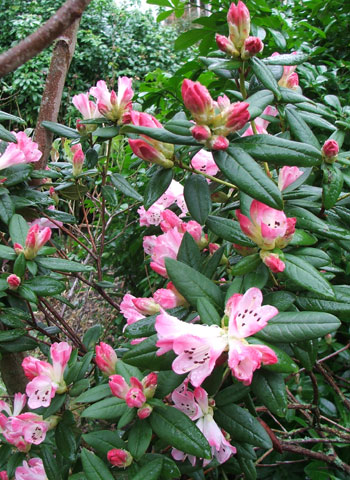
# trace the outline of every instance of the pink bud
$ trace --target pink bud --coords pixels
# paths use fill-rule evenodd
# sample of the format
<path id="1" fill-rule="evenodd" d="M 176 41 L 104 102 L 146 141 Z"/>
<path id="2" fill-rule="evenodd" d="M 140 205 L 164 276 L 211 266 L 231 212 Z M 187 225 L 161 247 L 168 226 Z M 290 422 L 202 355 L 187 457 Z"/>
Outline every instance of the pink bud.
<path id="1" fill-rule="evenodd" d="M 72 160 L 73 168 L 73 176 L 76 176 L 81 174 L 85 156 L 81 148 L 79 148 L 75 150 L 74 155 Z M 72 149 L 70 150 L 73 150 L 73 146 Z"/>
<path id="2" fill-rule="evenodd" d="M 143 390 L 146 397 L 148 399 L 153 397 L 156 389 L 157 387 L 157 380 L 158 378 L 156 372 L 152 372 L 148 375 L 142 380 Z"/>
<path id="3" fill-rule="evenodd" d="M 117 95 L 115 91 L 113 90 L 112 89 L 110 96 L 110 101 L 113 106 L 116 105 L 117 105 L 118 101 Z"/>
<path id="4" fill-rule="evenodd" d="M 228 12 L 227 17 L 228 27 L 229 25 L 230 38 L 236 48 L 240 49 L 244 43 L 244 40 L 249 36 L 250 28 L 250 14 L 248 9 L 245 4 L 240 0 L 236 6 L 233 2 L 231 5 Z"/>
<path id="5" fill-rule="evenodd" d="M 281 260 L 280 259 L 278 253 L 273 253 L 268 251 L 262 250 L 260 252 L 260 256 L 264 264 L 274 273 L 279 273 L 284 271 L 285 267 L 285 263 Z"/>
<path id="6" fill-rule="evenodd" d="M 229 142 L 226 137 L 220 136 L 214 136 L 210 139 L 209 144 L 209 148 L 213 149 L 214 150 L 226 150 L 229 146 Z"/>
<path id="7" fill-rule="evenodd" d="M 40 362 L 40 360 L 36 358 L 31 356 L 26 356 L 22 362 L 22 367 L 24 371 L 25 375 L 29 380 L 33 380 L 35 377 L 39 375 L 38 366 Z"/>
<path id="8" fill-rule="evenodd" d="M 153 410 L 153 408 L 149 405 L 147 403 L 137 410 L 137 416 L 142 420 L 150 416 Z"/>
<path id="9" fill-rule="evenodd" d="M 134 154 L 143 160 L 148 162 L 155 163 L 160 165 L 164 168 L 172 168 L 174 164 L 171 160 L 166 159 L 164 155 L 153 146 L 148 143 L 144 140 L 140 139 L 129 139 L 129 144 Z"/>
<path id="10" fill-rule="evenodd" d="M 242 50 L 242 57 L 243 59 L 247 59 L 258 54 L 262 52 L 264 46 L 262 41 L 257 37 L 248 37 L 245 41 Z"/>
<path id="11" fill-rule="evenodd" d="M 211 136 L 211 132 L 210 128 L 205 125 L 196 125 L 190 129 L 192 135 L 198 142 L 203 143 Z"/>
<path id="12" fill-rule="evenodd" d="M 125 468 L 131 465 L 133 458 L 131 454 L 127 450 L 121 449 L 113 449 L 109 451 L 108 450 L 107 457 L 108 461 L 113 465 L 121 468 Z"/>
<path id="13" fill-rule="evenodd" d="M 240 54 L 239 53 L 236 49 L 230 38 L 227 37 L 222 35 L 216 34 L 215 40 L 219 49 L 224 52 L 231 55 L 237 56 Z"/>
<path id="14" fill-rule="evenodd" d="M 304 172 L 297 167 L 295 166 L 293 167 L 285 166 L 280 170 L 278 178 L 278 188 L 282 191 L 299 178 Z"/>
<path id="15" fill-rule="evenodd" d="M 140 407 L 145 403 L 146 399 L 146 398 L 141 388 L 135 387 L 131 387 L 128 391 L 125 398 L 126 404 L 131 408 L 135 407 L 139 408 Z"/>
<path id="16" fill-rule="evenodd" d="M 7 277 L 7 282 L 10 289 L 11 290 L 17 290 L 21 283 L 21 278 L 14 274 L 12 274 Z"/>
<path id="17" fill-rule="evenodd" d="M 83 124 L 81 119 L 77 119 L 76 122 L 76 128 L 81 135 L 82 133 L 82 135 L 86 133 L 86 126 Z"/>
<path id="18" fill-rule="evenodd" d="M 130 387 L 129 386 L 121 375 L 113 375 L 109 377 L 109 385 L 111 389 L 113 395 L 114 395 L 119 398 L 124 399 L 125 399 Z"/>
<path id="19" fill-rule="evenodd" d="M 143 314 L 146 315 L 153 315 L 159 312 L 160 308 L 160 306 L 152 299 L 154 298 L 133 298 L 132 301 L 137 309 Z"/>
<path id="20" fill-rule="evenodd" d="M 50 228 L 48 227 L 46 227 L 38 234 L 37 239 L 37 244 L 36 246 L 38 251 L 43 246 L 50 240 L 51 236 L 52 233 Z"/>
<path id="21" fill-rule="evenodd" d="M 54 363 L 58 363 L 63 367 L 61 368 L 65 368 L 70 358 L 72 350 L 72 347 L 66 342 L 57 342 L 53 343 L 50 349 L 50 354 L 52 359 Z"/>
<path id="22" fill-rule="evenodd" d="M 8 476 L 6 471 L 4 470 L 0 472 L 0 480 L 8 480 Z"/>
<path id="23" fill-rule="evenodd" d="M 227 120 L 225 126 L 227 128 L 232 132 L 237 131 L 243 128 L 250 119 L 250 114 L 248 110 L 249 104 L 245 102 L 237 102 L 230 105 L 227 116 Z"/>
<path id="24" fill-rule="evenodd" d="M 200 123 L 210 123 L 210 120 L 214 113 L 214 106 L 213 101 L 209 92 L 206 87 L 199 82 L 194 82 L 188 79 L 185 79 L 182 84 L 182 97 L 185 105 L 192 114 L 195 119 Z"/>
<path id="25" fill-rule="evenodd" d="M 297 73 L 295 72 L 289 76 L 289 77 L 286 83 L 286 88 L 295 89 L 299 86 L 299 77 Z"/>
<path id="26" fill-rule="evenodd" d="M 36 246 L 36 239 L 40 229 L 38 224 L 36 224 L 29 228 L 26 239 L 25 243 L 25 247 L 29 249 L 34 249 Z"/>
<path id="27" fill-rule="evenodd" d="M 115 374 L 115 367 L 118 359 L 114 349 L 110 346 L 104 342 L 100 342 L 100 344 L 96 346 L 96 363 L 100 370 L 105 374 L 109 376 Z"/>
<path id="28" fill-rule="evenodd" d="M 338 142 L 332 139 L 328 139 L 324 144 L 322 148 L 322 151 L 325 161 L 329 163 L 333 163 L 335 160 L 339 152 L 339 147 Z"/>

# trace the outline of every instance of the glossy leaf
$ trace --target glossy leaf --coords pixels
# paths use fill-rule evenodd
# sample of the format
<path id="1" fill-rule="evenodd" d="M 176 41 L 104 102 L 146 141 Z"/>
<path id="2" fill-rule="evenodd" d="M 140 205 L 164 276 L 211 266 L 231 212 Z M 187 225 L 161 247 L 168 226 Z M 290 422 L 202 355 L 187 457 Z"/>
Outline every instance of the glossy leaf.
<path id="1" fill-rule="evenodd" d="M 124 412 L 128 408 L 124 400 L 114 397 L 110 398 L 107 398 L 96 403 L 92 405 L 86 409 L 82 412 L 81 416 L 85 418 L 101 419 L 106 420 L 116 419 L 120 417 Z"/>
<path id="2" fill-rule="evenodd" d="M 183 237 L 181 243 L 177 256 L 177 260 L 193 268 L 197 271 L 201 271 L 201 256 L 200 251 L 198 246 L 191 235 L 186 231 Z"/>
<path id="3" fill-rule="evenodd" d="M 133 188 L 125 178 L 123 175 L 117 173 L 113 173 L 115 174 L 111 175 L 111 180 L 114 186 L 125 195 L 135 199 L 135 200 L 139 201 L 143 201 L 143 197 Z"/>
<path id="4" fill-rule="evenodd" d="M 84 472 L 88 480 L 114 480 L 114 478 L 105 464 L 101 459 L 91 452 L 84 448 L 83 447 L 81 455 L 81 459 L 83 467 Z"/>
<path id="5" fill-rule="evenodd" d="M 145 453 L 151 441 L 152 435 L 152 429 L 149 424 L 149 423 L 139 419 L 137 419 L 135 423 L 129 432 L 128 439 L 128 444 L 129 450 L 133 457 L 137 460 Z"/>
<path id="6" fill-rule="evenodd" d="M 55 270 L 65 272 L 91 272 L 93 269 L 93 267 L 80 263 L 67 260 L 60 258 L 44 258 L 36 257 L 35 262 L 41 267 L 46 268 L 50 270 Z"/>
<path id="7" fill-rule="evenodd" d="M 199 175 L 195 174 L 189 177 L 186 182 L 184 186 L 184 197 L 190 214 L 199 224 L 204 225 L 207 218 L 211 211 L 211 203 L 210 192 L 209 188 L 208 183 L 205 178 Z"/>
<path id="8" fill-rule="evenodd" d="M 253 392 L 262 403 L 273 413 L 281 417 L 285 416 L 287 409 L 287 398 L 283 375 L 272 372 L 260 370 L 260 371 L 254 373 L 253 379 L 251 387 Z"/>
<path id="9" fill-rule="evenodd" d="M 266 65 L 266 64 L 256 57 L 252 57 L 250 61 L 251 66 L 254 73 L 257 78 L 266 88 L 274 93 L 275 97 L 279 100 L 281 96 L 277 82 L 274 76 L 270 70 Z"/>
<path id="10" fill-rule="evenodd" d="M 149 182 L 146 187 L 144 194 L 144 207 L 146 210 L 158 200 L 168 188 L 172 180 L 173 176 L 173 170 L 171 169 L 158 168 L 151 178 Z"/>
<path id="11" fill-rule="evenodd" d="M 80 138 L 80 133 L 79 135 L 78 131 L 64 125 L 59 124 L 59 123 L 48 121 L 42 121 L 40 125 L 54 133 L 60 137 L 63 137 L 71 139 L 75 139 Z"/>
<path id="12" fill-rule="evenodd" d="M 223 239 L 233 243 L 236 243 L 243 246 L 254 247 L 256 244 L 245 235 L 242 231 L 240 227 L 239 222 L 232 219 L 210 215 L 207 219 L 206 224 L 209 229 L 218 236 Z"/>

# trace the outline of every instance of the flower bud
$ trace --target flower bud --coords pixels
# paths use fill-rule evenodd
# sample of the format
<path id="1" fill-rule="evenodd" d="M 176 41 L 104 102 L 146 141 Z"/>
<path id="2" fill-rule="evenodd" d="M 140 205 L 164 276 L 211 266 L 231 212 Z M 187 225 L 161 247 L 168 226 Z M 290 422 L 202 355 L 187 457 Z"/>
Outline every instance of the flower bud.
<path id="1" fill-rule="evenodd" d="M 175 164 L 170 160 L 169 160 L 156 148 L 144 140 L 140 139 L 129 139 L 129 144 L 134 154 L 143 160 L 148 162 L 155 163 L 165 168 L 172 168 Z"/>
<path id="2" fill-rule="evenodd" d="M 182 97 L 185 105 L 187 109 L 191 112 L 193 117 L 197 123 L 202 124 L 208 124 L 214 114 L 214 104 L 211 96 L 209 92 L 206 87 L 199 82 L 194 82 L 188 79 L 185 79 L 182 84 Z"/>
<path id="3" fill-rule="evenodd" d="M 130 387 L 129 386 L 121 375 L 111 375 L 109 379 L 109 385 L 113 395 L 114 395 L 119 398 L 124 399 L 125 399 Z"/>
<path id="4" fill-rule="evenodd" d="M 0 480 L 8 480 L 8 478 L 7 471 L 5 470 L 1 471 L 0 472 Z"/>
<path id="5" fill-rule="evenodd" d="M 285 166 L 280 170 L 278 178 L 278 188 L 282 191 L 299 178 L 304 172 L 297 167 L 295 166 L 293 167 Z"/>
<path id="6" fill-rule="evenodd" d="M 240 49 L 243 45 L 246 38 L 248 38 L 250 30 L 250 14 L 248 9 L 245 4 L 240 0 L 236 6 L 233 2 L 231 5 L 228 12 L 227 16 L 227 20 L 229 28 L 230 38 L 233 43 L 237 49 Z"/>
<path id="7" fill-rule="evenodd" d="M 7 277 L 7 282 L 10 290 L 17 290 L 21 283 L 21 278 L 14 274 L 12 274 Z"/>
<path id="8" fill-rule="evenodd" d="M 147 399 L 153 398 L 155 392 L 157 387 L 157 380 L 158 378 L 156 373 L 155 372 L 151 372 L 150 374 L 145 377 L 142 381 L 143 389 L 143 391 Z"/>
<path id="9" fill-rule="evenodd" d="M 26 239 L 25 244 L 25 248 L 23 252 L 26 259 L 29 260 L 33 260 L 36 256 L 38 252 L 47 241 L 49 241 L 51 237 L 51 230 L 48 226 L 41 230 L 38 224 L 36 224 L 29 228 Z M 15 248 L 16 254 L 18 249 L 18 244 L 15 244 Z"/>
<path id="10" fill-rule="evenodd" d="M 210 148 L 213 150 L 225 150 L 229 147 L 229 143 L 228 139 L 222 136 L 212 136 L 208 143 L 208 148 Z"/>
<path id="11" fill-rule="evenodd" d="M 153 410 L 152 406 L 148 405 L 150 404 L 145 403 L 142 407 L 137 410 L 137 416 L 142 420 L 150 416 Z"/>
<path id="12" fill-rule="evenodd" d="M 328 139 L 324 144 L 322 148 L 322 152 L 325 162 L 330 163 L 334 163 L 339 152 L 339 147 L 338 142 L 332 139 Z"/>
<path id="13" fill-rule="evenodd" d="M 132 301 L 135 306 L 142 314 L 147 315 L 153 315 L 159 312 L 160 310 L 160 306 L 152 299 L 154 298 L 136 298 L 132 299 Z"/>
<path id="14" fill-rule="evenodd" d="M 193 137 L 200 143 L 205 143 L 207 139 L 211 136 L 211 132 L 210 128 L 205 125 L 196 125 L 190 129 L 191 132 Z"/>
<path id="15" fill-rule="evenodd" d="M 14 249 L 16 254 L 19 255 L 24 252 L 24 249 L 22 245 L 18 243 L 14 243 Z"/>
<path id="16" fill-rule="evenodd" d="M 75 177 L 81 174 L 85 157 L 80 145 L 79 143 L 79 146 L 76 145 L 70 149 L 74 152 L 74 155 L 72 160 L 73 168 L 72 173 L 74 177 Z M 79 148 L 74 148 L 74 147 L 78 147 Z"/>
<path id="17" fill-rule="evenodd" d="M 263 42 L 257 37 L 248 37 L 245 41 L 242 49 L 241 56 L 244 60 L 254 56 L 263 51 L 263 46 L 264 48 Z"/>
<path id="18" fill-rule="evenodd" d="M 102 372 L 108 376 L 115 374 L 115 367 L 118 359 L 114 349 L 110 346 L 104 342 L 100 342 L 100 344 L 96 346 L 96 356 L 95 360 L 97 365 Z"/>
<path id="19" fill-rule="evenodd" d="M 224 52 L 233 56 L 237 57 L 239 56 L 239 52 L 238 51 L 235 47 L 230 38 L 227 37 L 222 35 L 216 34 L 215 40 L 219 49 Z"/>
<path id="20" fill-rule="evenodd" d="M 263 250 L 260 251 L 260 256 L 264 264 L 274 273 L 276 273 L 283 272 L 285 268 L 285 263 L 280 259 L 280 255 L 283 255 L 281 251 L 278 252 L 277 249 L 274 254 L 274 252 Z"/>
<path id="21" fill-rule="evenodd" d="M 129 451 L 122 449 L 113 449 L 108 451 L 107 456 L 108 461 L 113 465 L 121 468 L 125 468 L 129 466 L 130 466 L 133 461 L 133 458 Z"/>
<path id="22" fill-rule="evenodd" d="M 125 400 L 126 404 L 131 408 L 135 407 L 139 408 L 140 407 L 145 403 L 146 399 L 146 398 L 141 388 L 135 387 L 131 387 L 128 391 L 126 395 Z"/>

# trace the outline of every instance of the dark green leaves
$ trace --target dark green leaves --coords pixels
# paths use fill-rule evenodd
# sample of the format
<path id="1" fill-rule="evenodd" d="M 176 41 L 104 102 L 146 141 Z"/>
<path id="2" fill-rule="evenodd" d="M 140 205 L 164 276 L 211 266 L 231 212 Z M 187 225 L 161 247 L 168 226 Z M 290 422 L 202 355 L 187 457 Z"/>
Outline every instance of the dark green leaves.
<path id="1" fill-rule="evenodd" d="M 196 308 L 198 299 L 203 297 L 207 299 L 215 306 L 222 307 L 223 297 L 219 287 L 203 275 L 187 265 L 169 258 L 168 257 L 165 261 L 166 266 L 169 277 L 172 281 L 177 289 L 186 299 L 192 306 Z"/>
<path id="2" fill-rule="evenodd" d="M 198 142 L 191 136 L 183 136 L 174 134 L 167 130 L 162 128 L 155 128 L 139 126 L 131 125 L 126 125 L 121 128 L 121 133 L 129 133 L 127 132 L 143 134 L 148 136 L 159 141 L 166 143 L 183 145 L 187 145 L 198 146 Z"/>
<path id="3" fill-rule="evenodd" d="M 204 225 L 205 222 L 211 210 L 211 201 L 209 187 L 207 182 L 205 178 L 199 175 L 195 174 L 189 177 L 185 184 L 184 189 L 184 195 L 187 206 L 191 215 L 199 224 Z"/>
<path id="4" fill-rule="evenodd" d="M 115 187 L 125 195 L 130 197 L 133 198 L 138 201 L 142 201 L 143 197 L 134 189 L 122 175 L 117 173 L 113 173 L 115 174 L 111 175 L 111 180 Z"/>
<path id="5" fill-rule="evenodd" d="M 80 134 L 75 130 L 69 127 L 60 124 L 55 122 L 47 121 L 42 121 L 41 124 L 43 127 L 54 133 L 60 137 L 64 137 L 66 138 L 73 139 L 80 138 Z"/>
<path id="6" fill-rule="evenodd" d="M 152 177 L 146 187 L 144 194 L 144 206 L 146 210 L 158 200 L 161 196 L 167 189 L 172 181 L 173 175 L 173 169 L 167 169 L 159 168 Z"/>
<path id="7" fill-rule="evenodd" d="M 23 217 L 20 215 L 16 214 L 12 216 L 12 217 L 9 224 L 9 230 L 11 238 L 13 244 L 18 243 L 24 247 L 27 234 L 29 228 L 27 223 Z"/>
<path id="8" fill-rule="evenodd" d="M 214 160 L 220 169 L 230 181 L 234 183 L 240 190 L 254 198 L 276 209 L 282 209 L 282 200 L 281 193 L 274 182 L 266 175 L 262 169 L 245 150 L 234 146 L 224 151 L 220 151 L 214 152 Z"/>
<path id="9" fill-rule="evenodd" d="M 35 262 L 40 266 L 46 268 L 50 270 L 56 270 L 64 272 L 91 272 L 93 269 L 93 267 L 79 263 L 59 258 L 44 258 L 36 257 Z"/>
<path id="10" fill-rule="evenodd" d="M 88 480 L 114 480 L 114 478 L 105 464 L 101 459 L 91 452 L 84 448 L 81 454 L 81 459 L 83 467 L 84 472 Z"/>
<path id="11" fill-rule="evenodd" d="M 211 451 L 207 441 L 203 435 L 193 422 L 182 412 L 172 407 L 166 406 L 161 408 L 156 407 L 149 419 L 152 428 L 156 435 L 167 443 L 184 452 L 202 458 L 211 458 Z"/>
<path id="12" fill-rule="evenodd" d="M 115 397 L 111 397 L 100 401 L 92 405 L 82 412 L 81 416 L 85 418 L 104 419 L 106 420 L 119 418 L 124 412 L 127 407 L 124 400 Z"/>
<path id="13" fill-rule="evenodd" d="M 210 230 L 221 238 L 230 242 L 239 244 L 239 245 L 251 247 L 255 246 L 255 243 L 250 240 L 242 231 L 238 222 L 232 219 L 209 215 L 207 219 L 206 224 Z"/>
<path id="14" fill-rule="evenodd" d="M 301 117 L 296 109 L 292 107 L 286 107 L 285 112 L 286 118 L 289 125 L 292 133 L 294 137 L 300 141 L 315 147 L 316 148 L 320 149 L 320 145 L 319 142 L 315 136 L 312 131 L 302 117 Z"/>
<path id="15" fill-rule="evenodd" d="M 257 57 L 253 57 L 250 61 L 251 66 L 254 73 L 257 78 L 266 88 L 274 93 L 275 97 L 279 100 L 281 96 L 277 82 L 273 74 L 269 68 L 259 59 Z"/>
<path id="16" fill-rule="evenodd" d="M 254 373 L 253 379 L 251 387 L 253 392 L 262 403 L 273 413 L 283 417 L 287 410 L 287 399 L 283 375 L 262 370 Z"/>
<path id="17" fill-rule="evenodd" d="M 187 232 L 185 232 L 177 256 L 177 260 L 188 265 L 198 271 L 200 271 L 201 267 L 201 258 L 200 251 L 198 246 L 191 235 Z"/>
<path id="18" fill-rule="evenodd" d="M 283 312 L 270 319 L 267 326 L 254 335 L 268 342 L 280 342 L 282 343 L 295 342 L 317 338 L 332 332 L 336 330 L 340 326 L 340 322 L 335 316 L 328 313 L 318 312 Z"/>

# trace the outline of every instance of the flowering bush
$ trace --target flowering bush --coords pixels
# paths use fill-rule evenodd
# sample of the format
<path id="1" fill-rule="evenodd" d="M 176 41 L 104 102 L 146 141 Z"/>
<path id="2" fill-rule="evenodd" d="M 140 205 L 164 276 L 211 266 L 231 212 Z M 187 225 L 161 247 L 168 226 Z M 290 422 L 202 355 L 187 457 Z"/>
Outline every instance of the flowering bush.
<path id="1" fill-rule="evenodd" d="M 228 10 L 228 36 L 216 36 L 219 51 L 204 60 L 224 90 L 215 102 L 203 83 L 185 77 L 181 86 L 184 110 L 163 125 L 153 114 L 134 110 L 131 78 L 120 77 L 116 93 L 102 79 L 88 91 L 72 98 L 82 117 L 77 120 L 76 129 L 45 121 L 44 126 L 58 135 L 48 170 L 33 170 L 32 165 L 40 158 L 35 144 L 22 132 L 13 134 L 1 127 L 3 169 L 0 198 L 2 272 L 0 276 L 1 316 L 0 348 L 3 354 L 40 349 L 40 357 L 26 354 L 22 366 L 28 380 L 25 392 L 15 394 L 14 401 L 0 400 L 0 426 L 3 439 L 0 454 L 1 478 L 59 480 L 209 478 L 266 478 L 258 467 L 270 468 L 271 462 L 304 462 L 304 456 L 312 460 L 304 472 L 313 480 L 326 464 L 339 475 L 348 475 L 350 468 L 340 447 L 348 438 L 347 429 L 334 420 L 338 414 L 346 419 L 349 400 L 322 363 L 347 351 L 339 342 L 347 331 L 346 316 L 350 311 L 350 297 L 346 283 L 349 272 L 348 187 L 347 154 L 341 151 L 344 132 L 324 119 L 326 108 L 306 98 L 298 85 L 297 67 L 306 57 L 297 52 L 258 59 L 263 47 L 261 38 L 250 36 L 250 10 L 240 1 Z M 125 197 L 134 199 L 142 229 L 144 256 L 133 261 L 144 262 L 152 295 L 139 298 L 127 291 L 118 303 L 102 262 L 114 217 L 125 212 Z M 62 295 L 72 277 L 95 289 L 124 318 L 120 329 L 93 325 L 81 339 L 57 305 L 70 303 Z M 136 155 L 135 172 L 126 179 L 122 166 L 116 173 L 114 152 L 123 145 Z M 149 183 L 141 196 L 135 179 L 146 164 Z M 335 367 L 342 381 L 347 382 L 341 362 Z M 72 240 L 80 248 L 72 253 L 64 239 Z M 110 330 L 115 336 L 115 345 L 105 341 Z M 317 444 L 313 450 L 299 446 L 308 442 Z M 2 114 L 2 118 L 20 122 L 19 118 Z M 328 391 L 320 381 L 321 376 L 332 388 Z M 63 239 L 52 234 L 53 227 L 61 232 Z M 334 444 L 331 457 L 327 447 Z M 42 179 L 38 187 L 32 179 Z"/>

